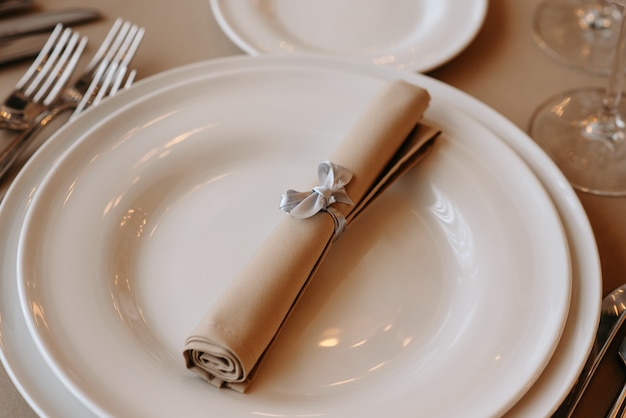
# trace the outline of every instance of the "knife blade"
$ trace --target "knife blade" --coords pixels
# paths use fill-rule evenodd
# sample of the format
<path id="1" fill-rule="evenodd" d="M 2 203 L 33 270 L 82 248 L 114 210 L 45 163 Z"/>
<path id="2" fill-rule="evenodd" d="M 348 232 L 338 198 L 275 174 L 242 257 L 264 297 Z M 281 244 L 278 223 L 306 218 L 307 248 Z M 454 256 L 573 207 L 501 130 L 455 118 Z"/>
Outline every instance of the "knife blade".
<path id="1" fill-rule="evenodd" d="M 102 16 L 98 10 L 91 8 L 62 8 L 64 9 L 51 10 L 6 18 L 0 20 L 0 40 L 6 40 L 9 38 L 50 30 L 58 23 L 69 25 L 87 22 L 99 19 Z"/>
<path id="2" fill-rule="evenodd" d="M 36 56 L 42 48 L 49 37 L 49 33 L 39 33 L 37 34 L 26 35 L 6 40 L 0 40 L 0 66 L 11 62 Z"/>
<path id="3" fill-rule="evenodd" d="M 0 16 L 5 16 L 3 15 L 14 13 L 26 11 L 34 7 L 35 5 L 33 0 L 0 0 Z"/>
<path id="4" fill-rule="evenodd" d="M 626 284 L 607 295 L 603 300 L 600 320 L 592 350 L 584 366 L 581 374 L 570 391 L 568 395 L 551 417 L 552 418 L 567 418 L 571 417 L 605 356 L 609 348 L 618 334 L 621 328 L 626 321 L 626 311 L 615 312 L 613 309 L 609 309 L 610 305 L 616 303 L 613 296 L 616 292 L 626 290 Z"/>

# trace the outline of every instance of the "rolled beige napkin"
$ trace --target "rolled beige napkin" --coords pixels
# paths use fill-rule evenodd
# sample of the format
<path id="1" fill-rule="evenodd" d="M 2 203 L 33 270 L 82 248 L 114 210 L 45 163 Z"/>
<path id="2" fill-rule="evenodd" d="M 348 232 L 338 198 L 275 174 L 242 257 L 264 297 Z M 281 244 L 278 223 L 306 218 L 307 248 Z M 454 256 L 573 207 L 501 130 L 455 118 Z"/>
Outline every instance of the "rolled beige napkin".
<path id="1" fill-rule="evenodd" d="M 434 129 L 418 124 L 429 103 L 429 94 L 423 89 L 403 81 L 394 81 L 385 86 L 374 99 L 332 155 L 329 163 L 320 165 L 321 172 L 348 182 L 339 182 L 336 195 L 338 201 L 309 217 L 302 219 L 287 215 L 279 223 L 255 255 L 213 305 L 185 342 L 184 355 L 187 367 L 214 385 L 244 392 L 252 380 L 263 357 L 331 246 L 344 221 L 348 226 L 363 209 L 394 180 L 415 163 L 438 134 Z M 308 192 L 311 198 L 326 202 L 320 193 Z M 345 191 L 354 204 L 342 203 Z M 346 168 L 350 173 L 340 171 Z"/>

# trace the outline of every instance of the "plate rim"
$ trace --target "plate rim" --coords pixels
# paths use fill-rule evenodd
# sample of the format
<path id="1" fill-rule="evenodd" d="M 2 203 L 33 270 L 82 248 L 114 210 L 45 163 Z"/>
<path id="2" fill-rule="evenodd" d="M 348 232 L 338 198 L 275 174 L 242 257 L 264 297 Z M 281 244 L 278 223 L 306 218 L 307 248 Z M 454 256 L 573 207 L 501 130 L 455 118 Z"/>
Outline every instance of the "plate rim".
<path id="1" fill-rule="evenodd" d="M 483 26 L 486 19 L 489 7 L 489 0 L 471 0 L 478 13 L 478 18 L 472 21 L 473 25 L 468 27 L 464 37 L 457 39 L 457 42 L 451 42 L 449 47 L 443 49 L 445 53 L 439 52 L 435 57 L 425 61 L 421 60 L 419 64 L 413 63 L 407 66 L 405 63 L 389 62 L 384 62 L 380 64 L 374 63 L 376 65 L 392 68 L 423 73 L 433 70 L 452 60 L 470 45 L 478 35 Z M 226 35 L 236 46 L 249 55 L 256 56 L 266 54 L 291 54 L 282 50 L 278 52 L 266 51 L 254 44 L 254 42 L 248 40 L 234 28 L 230 21 L 225 14 L 219 3 L 225 0 L 208 0 L 213 15 L 218 25 Z M 313 51 L 306 50 L 297 52 L 301 55 L 322 55 L 320 51 L 314 50 Z M 371 64 L 371 61 L 357 57 L 351 57 L 358 61 L 365 61 Z"/>
<path id="2" fill-rule="evenodd" d="M 528 360 L 530 368 L 508 380 L 506 385 L 497 385 L 501 387 L 517 387 L 516 391 L 510 391 L 511 398 L 489 397 L 480 405 L 502 405 L 506 408 L 522 396 L 523 392 L 535 379 L 548 362 L 558 343 L 558 338 L 562 332 L 569 307 L 569 299 L 571 284 L 570 263 L 567 241 L 558 215 L 551 199 L 539 181 L 521 158 L 497 137 L 471 118 L 465 116 L 461 113 L 455 114 L 452 119 L 460 123 L 472 124 L 486 135 L 490 134 L 489 143 L 484 149 L 491 151 L 494 146 L 500 151 L 505 153 L 502 157 L 506 157 L 510 164 L 515 164 L 516 170 L 521 170 L 524 183 L 533 185 L 525 195 L 527 197 L 537 197 L 542 199 L 542 214 L 548 213 L 552 221 L 549 226 L 559 235 L 550 236 L 561 245 L 548 257 L 549 263 L 537 261 L 537 265 L 548 269 L 551 274 L 558 270 L 558 277 L 551 276 L 555 283 L 564 284 L 556 290 L 553 280 L 547 281 L 541 280 L 540 276 L 533 276 L 534 284 L 546 283 L 541 294 L 551 290 L 552 298 L 543 299 L 545 312 L 550 314 L 546 319 L 533 317 L 537 324 L 543 324 L 540 334 L 533 335 L 537 341 L 536 350 L 520 351 L 527 354 L 518 360 Z M 34 196 L 22 226 L 22 233 L 18 249 L 18 263 L 31 269 L 34 264 L 31 259 L 23 259 L 34 251 L 21 251 L 35 245 L 34 253 L 39 253 L 41 239 L 49 235 L 38 228 L 40 223 L 49 224 L 45 214 L 54 213 L 56 209 L 62 210 L 66 207 L 65 192 L 71 191 L 65 188 L 61 189 L 63 195 L 56 196 L 61 184 L 74 188 L 74 179 L 68 184 L 67 172 L 71 173 L 79 166 L 81 175 L 90 172 L 90 163 L 97 160 L 99 165 L 105 162 L 109 168 L 115 167 L 115 162 L 111 161 L 110 150 L 115 150 L 121 144 L 127 141 L 129 137 L 108 137 L 101 139 L 90 132 L 97 133 L 101 126 L 106 132 L 107 126 L 119 119 L 127 116 L 128 113 L 103 117 L 98 125 L 93 125 L 82 134 L 48 172 Z M 54 313 L 54 309 L 46 309 L 61 304 L 61 300 L 44 297 L 40 300 L 37 296 L 38 292 L 32 293 L 28 289 L 38 289 L 40 281 L 20 280 L 18 275 L 19 289 L 23 307 L 39 306 L 37 309 L 28 308 L 23 311 L 32 335 L 51 368 L 52 368 L 63 382 L 95 409 L 99 403 L 104 405 L 94 394 L 94 388 L 87 390 L 79 386 L 77 382 L 87 377 L 73 379 L 70 363 L 60 360 L 57 343 L 61 341 L 48 331 L 49 327 L 65 329 L 56 322 L 43 319 L 47 326 L 41 326 L 40 311 L 46 311 L 58 320 L 69 319 L 67 314 L 62 314 L 63 318 Z M 186 98 L 178 98 L 180 88 L 164 88 L 154 92 L 154 97 L 160 103 L 159 112 L 171 112 L 170 102 L 185 103 Z M 304 72 L 325 77 L 327 73 L 301 67 L 294 69 L 276 67 L 267 73 L 272 77 L 276 74 L 287 76 Z M 213 83 L 231 75 L 231 73 L 218 73 L 189 79 L 184 87 L 188 89 L 206 82 Z M 243 74 L 244 80 L 257 77 L 258 71 L 254 67 L 241 69 L 238 75 Z M 144 156 L 151 150 L 154 144 L 141 142 L 139 155 Z M 142 106 L 152 98 L 144 98 L 128 110 L 142 113 Z M 97 375 L 98 368 L 103 369 L 97 362 L 90 370 L 92 375 Z M 75 353 L 81 351 L 77 345 L 63 345 Z M 107 329 L 111 322 L 107 316 L 100 323 Z M 459 141 L 454 141 L 461 150 L 466 145 Z M 516 362 L 504 361 L 511 367 L 518 367 Z M 503 165 L 492 152 L 492 161 Z M 98 145 L 105 144 L 102 148 L 92 148 L 95 140 Z M 99 382 L 103 385 L 114 383 L 104 379 Z M 115 189 L 114 185 L 107 183 L 106 190 Z M 513 172 L 509 171 L 502 175 L 511 177 Z M 117 340 L 128 343 L 133 339 L 123 339 Z M 486 141 L 481 137 L 475 140 L 479 143 Z M 125 404 L 132 405 L 132 402 L 120 402 L 120 405 Z M 202 120 L 196 113 L 197 124 Z M 458 128 L 454 138 L 459 138 Z M 497 409 L 493 413 L 500 413 L 502 409 Z M 265 80 L 266 75 L 262 75 L 261 81 Z M 202 92 L 198 97 L 206 97 Z M 534 242 L 529 237 L 527 243 Z M 523 317 L 518 317 L 518 321 L 523 321 Z M 135 357 L 139 354 L 132 350 Z M 548 273 L 542 269 L 539 273 Z M 90 311 L 84 314 L 89 317 Z M 536 338 L 540 335 L 547 338 Z M 372 83 L 380 81 L 372 79 Z M 487 399 L 494 401 L 488 403 Z M 87 161 L 85 166 L 82 161 Z"/>
<path id="3" fill-rule="evenodd" d="M 459 91 L 436 80 L 430 79 L 431 83 L 439 84 L 445 89 L 452 92 L 456 99 L 461 99 L 467 103 L 471 103 L 479 108 L 474 110 L 475 114 L 484 118 L 485 114 L 495 116 L 499 125 L 503 125 L 505 129 L 509 130 L 513 127 L 517 130 L 512 123 L 508 121 L 485 105 L 475 99 L 472 98 Z M 582 207 L 577 199 L 573 202 L 568 202 L 570 206 L 566 205 L 560 211 L 560 212 L 564 209 L 569 209 L 565 211 L 570 217 L 580 217 L 582 214 L 582 219 L 577 219 L 578 222 L 582 220 L 583 225 L 579 227 L 584 235 L 587 235 L 587 238 L 592 238 L 594 237 L 589 235 L 590 229 L 586 216 L 584 216 L 584 212 L 581 213 Z M 174 74 L 174 78 L 176 78 L 176 74 L 185 74 L 186 71 L 203 70 L 207 67 L 214 69 L 215 61 L 198 63 L 169 71 L 160 76 L 156 76 L 157 80 L 162 80 L 167 78 L 169 74 Z M 562 179 L 559 178 L 559 173 L 550 172 L 548 178 L 551 178 L 556 181 L 556 184 L 549 183 L 555 188 L 560 189 L 564 189 L 570 197 L 573 193 L 567 182 L 563 183 Z M 595 253 L 596 257 L 587 258 L 585 261 L 590 265 L 586 270 L 596 271 L 599 272 L 599 265 L 597 253 Z M 359 70 L 363 71 L 363 68 L 357 65 L 357 67 L 353 67 L 354 63 L 347 63 L 346 61 L 347 68 L 342 67 L 343 70 Z M 4 349 L 1 353 L 3 357 L 3 361 L 7 366 L 8 371 L 14 371 L 7 359 Z M 591 249 L 595 249 L 595 241 L 593 240 L 581 243 L 591 247 Z M 20 379 L 13 373 L 11 373 L 13 379 L 17 384 L 18 388 L 21 388 Z M 27 182 L 29 179 L 21 180 L 28 175 L 22 174 L 20 175 L 14 184 L 19 183 L 22 181 Z M 227 59 L 215 60 L 222 63 L 225 61 L 227 64 L 233 60 L 233 57 Z M 574 238 L 574 241 L 582 241 L 576 235 L 569 238 Z M 289 59 L 285 62 L 293 64 L 294 59 Z M 526 153 L 537 153 L 531 148 Z M 312 60 L 313 63 L 320 62 L 320 58 Z M 235 57 L 234 61 L 239 63 L 240 57 Z M 599 293 L 599 287 L 596 282 L 596 293 Z M 420 76 L 416 77 L 412 77 L 412 79 L 420 80 Z M 545 167 L 543 171 L 550 171 L 550 166 L 547 170 Z M 57 144 L 53 140 L 48 142 Z M 53 145 L 45 147 L 46 150 Z M 44 153 L 43 149 L 38 155 Z M 301 58 L 294 61 L 300 62 Z M 2 206 L 4 208 L 6 199 Z M 275 58 L 269 61 L 274 62 Z M 10 192 L 7 196 L 13 195 Z M 539 156 L 539 161 L 543 158 Z M 542 184 L 546 181 L 542 179 Z M 590 298 L 587 298 L 587 302 L 589 302 Z M 305 60 L 306 63 L 310 58 Z M 15 192 L 13 193 L 19 194 L 19 192 Z M 28 395 L 28 394 L 23 392 L 23 394 Z M 28 399 L 30 397 L 24 396 Z M 325 62 L 327 61 L 323 60 L 321 61 Z M 334 62 L 335 60 L 328 62 Z M 217 66 L 219 70 L 219 65 L 217 65 Z M 44 158 L 43 156 L 38 158 Z M 563 206 L 565 204 L 561 202 Z M 595 277 L 599 279 L 599 276 Z M 591 347 L 589 344 L 589 350 Z M 35 401 L 31 399 L 31 401 Z M 599 309 L 598 314 L 599 316 Z"/>

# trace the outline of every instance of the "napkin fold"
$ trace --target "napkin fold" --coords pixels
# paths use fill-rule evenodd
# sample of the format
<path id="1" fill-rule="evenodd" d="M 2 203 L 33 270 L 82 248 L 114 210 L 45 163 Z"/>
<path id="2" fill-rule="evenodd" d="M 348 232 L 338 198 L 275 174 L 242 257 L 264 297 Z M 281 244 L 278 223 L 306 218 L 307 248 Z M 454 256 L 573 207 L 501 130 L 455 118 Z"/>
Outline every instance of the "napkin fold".
<path id="1" fill-rule="evenodd" d="M 187 368 L 197 373 L 213 385 L 244 392 L 252 380 L 265 354 L 327 253 L 341 228 L 337 228 L 337 216 L 348 225 L 389 185 L 417 162 L 439 134 L 438 130 L 419 123 L 430 99 L 426 90 L 403 81 L 393 81 L 383 87 L 333 153 L 328 164 L 349 170 L 351 176 L 347 184 L 340 182 L 349 199 L 339 199 L 331 204 L 333 210 L 322 210 L 302 220 L 286 214 L 258 251 L 212 306 L 185 342 L 183 354 Z"/>

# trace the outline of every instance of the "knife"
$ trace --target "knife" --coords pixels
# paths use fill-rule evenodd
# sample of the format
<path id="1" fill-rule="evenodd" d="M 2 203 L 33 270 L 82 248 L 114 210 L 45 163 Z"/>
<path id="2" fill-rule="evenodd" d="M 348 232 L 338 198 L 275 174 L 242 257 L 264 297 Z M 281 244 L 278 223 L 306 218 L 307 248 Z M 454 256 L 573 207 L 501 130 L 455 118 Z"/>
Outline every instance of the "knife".
<path id="1" fill-rule="evenodd" d="M 65 8 L 63 9 L 52 10 L 5 18 L 0 20 L 0 41 L 5 41 L 11 38 L 44 31 L 50 31 L 58 22 L 67 25 L 82 23 L 99 19 L 101 16 L 100 12 L 95 9 L 89 8 Z"/>
<path id="2" fill-rule="evenodd" d="M 0 16 L 13 13 L 22 12 L 34 8 L 35 5 L 33 0 L 0 0 Z"/>
<path id="3" fill-rule="evenodd" d="M 11 62 L 36 56 L 43 47 L 50 34 L 48 33 L 40 33 L 38 34 L 26 35 L 8 40 L 0 40 L 0 66 Z"/>
<path id="4" fill-rule="evenodd" d="M 567 418 L 571 417 L 600 364 L 603 360 L 605 355 L 615 338 L 626 321 L 626 311 L 617 312 L 611 309 L 607 309 L 608 305 L 615 304 L 613 295 L 617 292 L 626 290 L 626 284 L 612 292 L 603 299 L 600 321 L 599 323 L 593 348 L 584 366 L 581 374 L 570 391 L 568 395 L 551 417 L 552 418 Z"/>

